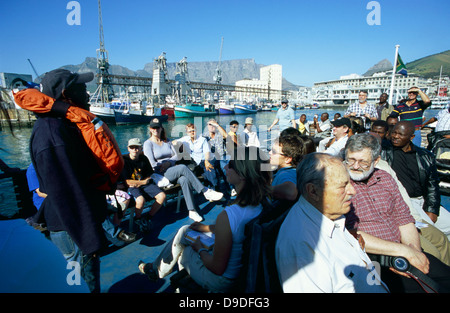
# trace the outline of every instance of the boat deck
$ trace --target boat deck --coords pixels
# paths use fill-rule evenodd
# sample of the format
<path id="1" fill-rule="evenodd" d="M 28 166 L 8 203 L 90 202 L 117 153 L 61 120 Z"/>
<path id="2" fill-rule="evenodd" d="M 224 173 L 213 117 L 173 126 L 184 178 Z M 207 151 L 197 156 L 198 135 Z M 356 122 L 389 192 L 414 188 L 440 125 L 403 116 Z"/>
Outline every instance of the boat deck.
<path id="1" fill-rule="evenodd" d="M 181 226 L 190 225 L 193 221 L 188 217 L 188 213 L 183 200 L 182 202 L 180 213 L 176 213 L 176 199 L 170 202 L 158 212 L 152 220 L 154 227 L 150 232 L 144 235 L 138 234 L 138 239 L 134 242 L 119 248 L 114 246 L 110 246 L 101 257 L 101 292 L 106 293 L 174 293 L 175 291 L 170 285 L 170 277 L 172 274 L 167 277 L 156 282 L 151 282 L 146 276 L 141 274 L 138 269 L 138 264 L 140 260 L 147 262 L 152 262 L 159 254 L 167 242 L 171 240 Z M 196 199 L 200 205 L 200 212 L 205 218 L 204 224 L 213 224 L 217 216 L 224 208 L 228 200 L 212 203 L 206 201 L 202 195 L 196 195 Z M 441 198 L 441 205 L 448 210 L 450 209 L 450 197 L 442 195 Z M 125 230 L 128 226 L 128 221 L 124 220 L 123 223 Z"/>
<path id="2" fill-rule="evenodd" d="M 141 274 L 138 269 L 138 264 L 140 260 L 147 262 L 152 262 L 159 254 L 167 242 L 171 240 L 178 230 L 180 228 L 185 225 L 190 225 L 193 221 L 188 217 L 188 213 L 183 199 L 181 203 L 180 213 L 176 213 L 176 199 L 168 201 L 166 205 L 162 207 L 152 219 L 153 228 L 148 234 L 142 234 L 138 233 L 137 240 L 130 244 L 120 247 L 110 245 L 101 256 L 101 292 L 106 293 L 174 293 L 170 286 L 170 275 L 164 279 L 162 279 L 157 282 L 151 282 L 146 276 Z M 204 224 L 211 224 L 215 223 L 216 217 L 223 209 L 228 201 L 225 198 L 218 202 L 210 203 L 201 195 L 195 195 L 200 208 L 199 212 L 205 219 Z M 122 223 L 125 230 L 128 230 L 128 220 L 124 219 Z"/>

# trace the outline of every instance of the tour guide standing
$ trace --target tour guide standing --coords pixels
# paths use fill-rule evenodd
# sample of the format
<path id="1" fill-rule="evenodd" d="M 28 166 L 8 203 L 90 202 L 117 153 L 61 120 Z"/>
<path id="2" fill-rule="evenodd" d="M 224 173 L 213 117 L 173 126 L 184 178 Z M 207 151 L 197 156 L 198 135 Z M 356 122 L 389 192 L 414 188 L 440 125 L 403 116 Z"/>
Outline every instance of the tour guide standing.
<path id="1" fill-rule="evenodd" d="M 38 114 L 30 140 L 30 150 L 31 158 L 37 174 L 41 191 L 48 195 L 43 202 L 38 213 L 38 222 L 44 222 L 50 232 L 50 239 L 61 251 L 67 261 L 75 261 L 80 267 L 82 276 L 92 292 L 100 292 L 100 261 L 99 250 L 104 247 L 107 242 L 102 225 L 107 213 L 107 206 L 105 193 L 96 189 L 91 180 L 93 176 L 101 172 L 100 168 L 76 125 L 68 120 L 52 112 L 45 114 Z M 92 72 L 80 74 L 73 73 L 67 70 L 57 69 L 45 74 L 41 82 L 41 91 L 46 95 L 74 106 L 89 110 L 89 97 L 86 91 L 86 82 L 93 80 L 94 76 Z"/>
<path id="2" fill-rule="evenodd" d="M 293 109 L 288 106 L 288 100 L 282 100 L 281 104 L 281 108 L 277 111 L 276 118 L 268 129 L 268 131 L 272 131 L 271 130 L 279 121 L 279 130 L 280 132 L 287 128 L 291 126 L 295 128 L 296 128 L 295 117 L 295 115 Z"/>

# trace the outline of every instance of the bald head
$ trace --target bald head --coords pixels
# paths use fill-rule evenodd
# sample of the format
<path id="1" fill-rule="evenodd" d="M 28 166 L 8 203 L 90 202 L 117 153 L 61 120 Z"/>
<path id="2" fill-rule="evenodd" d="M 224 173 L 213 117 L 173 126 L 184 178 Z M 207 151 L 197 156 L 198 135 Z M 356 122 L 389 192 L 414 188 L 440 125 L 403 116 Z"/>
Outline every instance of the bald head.
<path id="1" fill-rule="evenodd" d="M 413 123 L 409 121 L 399 121 L 393 128 L 391 134 L 391 138 L 392 145 L 396 147 L 402 148 L 406 151 L 405 152 L 410 149 L 409 148 L 414 137 L 415 128 Z"/>
<path id="2" fill-rule="evenodd" d="M 400 127 L 404 128 L 405 132 L 406 135 L 411 136 L 413 135 L 415 131 L 415 127 L 413 123 L 410 121 L 400 121 L 394 126 L 393 130 L 398 128 Z"/>

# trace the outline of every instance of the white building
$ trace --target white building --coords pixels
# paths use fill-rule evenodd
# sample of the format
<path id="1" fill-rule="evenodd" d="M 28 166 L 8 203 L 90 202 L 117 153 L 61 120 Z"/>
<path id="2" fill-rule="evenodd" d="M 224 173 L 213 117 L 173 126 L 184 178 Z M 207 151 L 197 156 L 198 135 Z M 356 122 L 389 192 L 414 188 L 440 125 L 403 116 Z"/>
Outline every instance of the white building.
<path id="1" fill-rule="evenodd" d="M 361 90 L 366 90 L 368 93 L 368 102 L 375 104 L 379 101 L 380 94 L 385 93 L 389 94 L 391 85 L 392 72 L 380 72 L 368 77 L 361 76 L 356 74 L 342 76 L 337 80 L 327 81 L 315 83 L 312 89 L 313 101 L 317 103 L 321 106 L 342 105 L 346 105 L 358 100 L 358 95 Z M 395 79 L 393 97 L 393 104 L 397 104 L 400 99 L 407 97 L 407 91 L 411 86 L 416 86 L 422 89 L 426 93 L 430 92 L 430 86 L 427 79 L 409 72 L 408 77 L 398 74 L 395 75 Z"/>
<path id="2" fill-rule="evenodd" d="M 263 98 L 269 98 L 275 101 L 281 101 L 282 97 L 282 65 L 276 64 L 267 66 L 260 68 L 260 79 L 246 79 L 238 81 L 234 84 L 238 87 L 251 88 L 267 89 L 267 94 L 263 94 L 250 91 L 236 92 L 235 97 L 240 101 L 252 101 L 252 99 Z"/>

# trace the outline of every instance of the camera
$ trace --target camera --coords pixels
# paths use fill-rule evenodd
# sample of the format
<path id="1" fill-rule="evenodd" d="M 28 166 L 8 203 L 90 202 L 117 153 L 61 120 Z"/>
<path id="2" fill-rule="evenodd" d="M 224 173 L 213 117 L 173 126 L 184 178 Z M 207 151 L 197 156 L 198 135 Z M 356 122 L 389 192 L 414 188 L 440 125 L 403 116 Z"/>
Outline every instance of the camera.
<path id="1" fill-rule="evenodd" d="M 397 257 L 382 255 L 378 255 L 370 254 L 369 256 L 371 260 L 380 263 L 381 266 L 391 267 L 398 271 L 402 272 L 406 272 L 410 270 L 410 264 L 406 258 L 397 256 Z"/>

